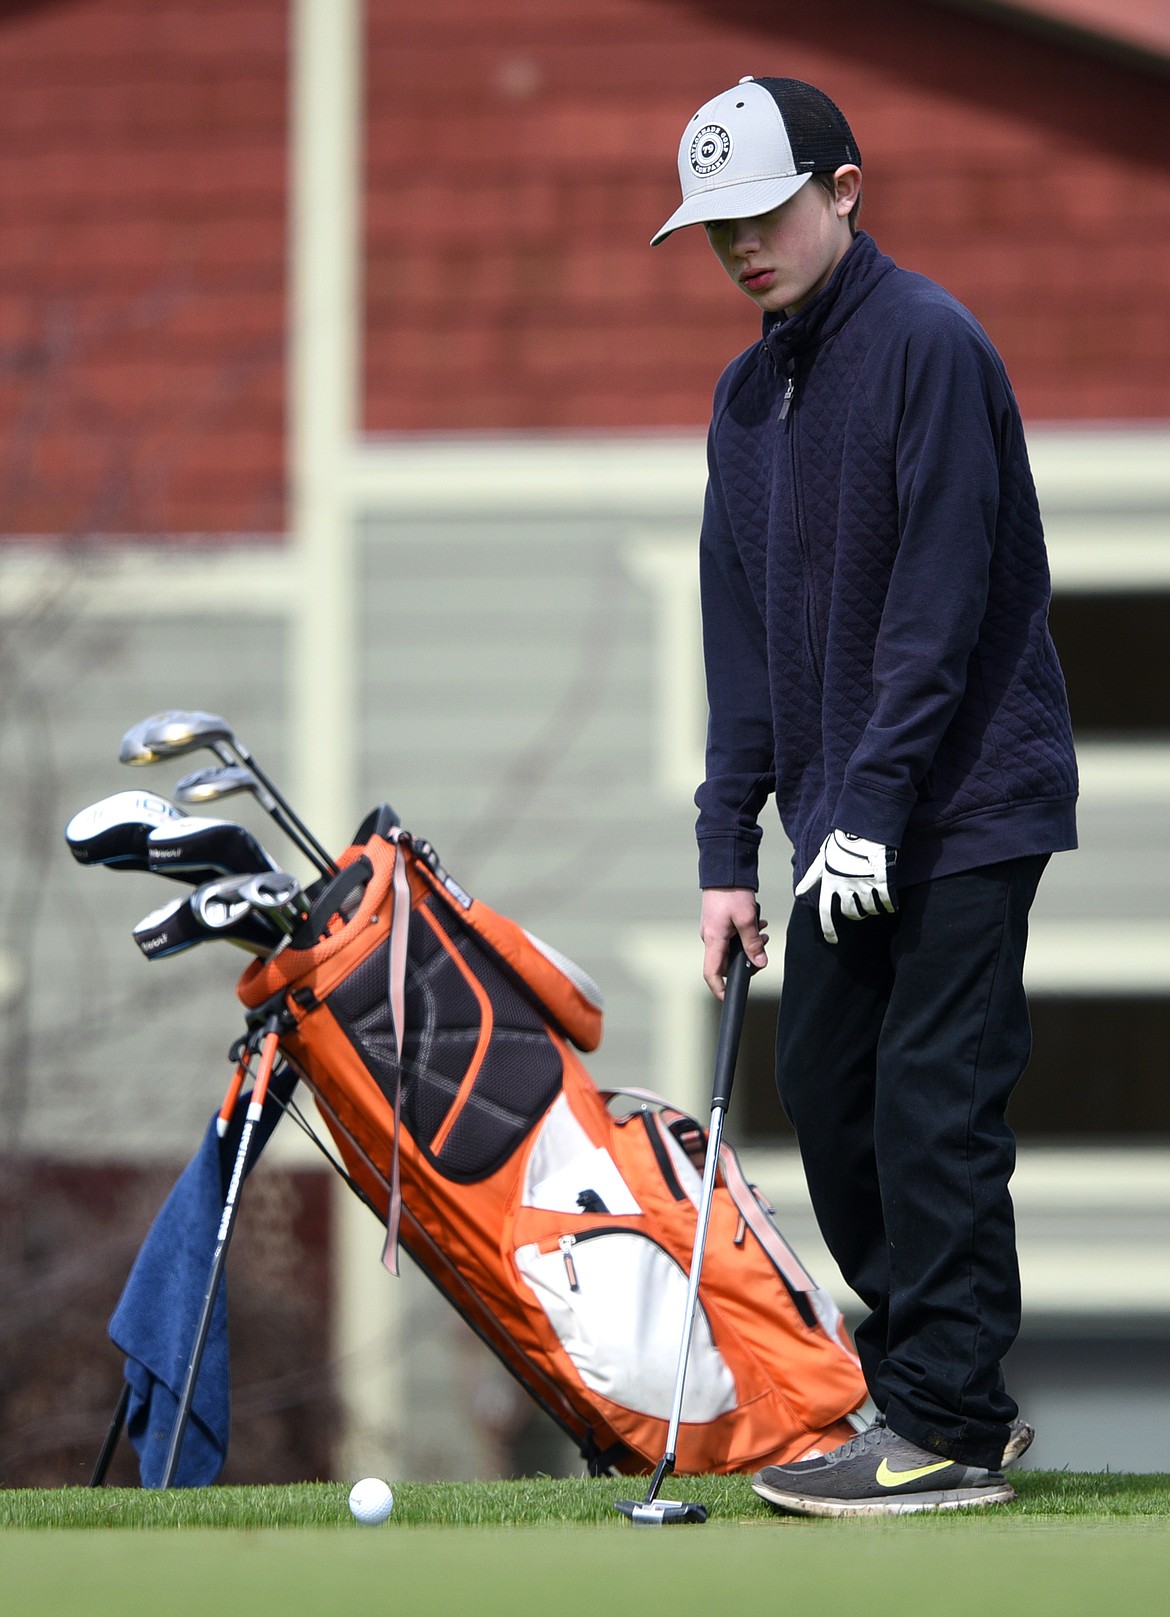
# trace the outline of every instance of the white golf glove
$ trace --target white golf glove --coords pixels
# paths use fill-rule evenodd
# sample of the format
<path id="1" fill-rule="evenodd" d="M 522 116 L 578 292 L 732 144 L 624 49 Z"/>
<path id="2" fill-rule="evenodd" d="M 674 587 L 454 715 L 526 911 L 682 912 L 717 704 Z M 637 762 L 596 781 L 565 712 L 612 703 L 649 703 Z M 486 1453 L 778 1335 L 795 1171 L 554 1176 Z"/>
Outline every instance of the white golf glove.
<path id="1" fill-rule="evenodd" d="M 794 891 L 799 897 L 820 883 L 819 912 L 822 930 L 827 942 L 835 944 L 838 940 L 834 925 L 832 900 L 837 897 L 842 918 L 855 919 L 895 912 L 896 903 L 889 890 L 889 871 L 896 858 L 896 851 L 884 845 L 835 829 L 824 841 L 817 855 Z"/>

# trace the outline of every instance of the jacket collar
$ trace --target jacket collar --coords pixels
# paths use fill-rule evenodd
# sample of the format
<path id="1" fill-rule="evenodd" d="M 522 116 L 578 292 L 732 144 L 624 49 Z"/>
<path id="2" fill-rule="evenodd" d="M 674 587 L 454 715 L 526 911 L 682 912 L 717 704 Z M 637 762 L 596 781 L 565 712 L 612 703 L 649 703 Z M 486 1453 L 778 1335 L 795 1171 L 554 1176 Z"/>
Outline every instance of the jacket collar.
<path id="1" fill-rule="evenodd" d="M 841 329 L 881 279 L 896 267 L 893 260 L 881 253 L 873 239 L 866 232 L 859 232 L 825 286 L 790 318 L 782 312 L 766 313 L 763 320 L 763 341 L 771 357 L 782 367 L 798 355 L 823 343 Z"/>

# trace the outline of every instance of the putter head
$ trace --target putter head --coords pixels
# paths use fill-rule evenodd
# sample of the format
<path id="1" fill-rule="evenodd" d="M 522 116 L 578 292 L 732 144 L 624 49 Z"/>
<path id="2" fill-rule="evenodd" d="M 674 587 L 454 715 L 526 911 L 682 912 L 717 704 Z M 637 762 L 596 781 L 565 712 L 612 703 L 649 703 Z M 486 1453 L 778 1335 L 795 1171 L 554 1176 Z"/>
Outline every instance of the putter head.
<path id="1" fill-rule="evenodd" d="M 197 710 L 168 710 L 147 718 L 127 731 L 120 744 L 119 762 L 132 765 L 148 765 L 204 747 L 231 742 L 234 738 L 230 727 L 222 717 Z"/>
<path id="2" fill-rule="evenodd" d="M 707 1522 L 707 1509 L 701 1503 L 690 1501 L 677 1501 L 658 1499 L 651 1502 L 628 1500 L 615 1501 L 616 1510 L 630 1519 L 635 1525 L 654 1526 L 677 1524 L 701 1524 Z"/>

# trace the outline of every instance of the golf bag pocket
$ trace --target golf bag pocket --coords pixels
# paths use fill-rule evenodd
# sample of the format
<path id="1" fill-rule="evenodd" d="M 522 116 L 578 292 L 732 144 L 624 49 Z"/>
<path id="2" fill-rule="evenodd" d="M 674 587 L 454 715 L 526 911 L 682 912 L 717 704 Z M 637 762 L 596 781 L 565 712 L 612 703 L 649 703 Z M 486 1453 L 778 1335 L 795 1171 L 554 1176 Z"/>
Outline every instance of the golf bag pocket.
<path id="1" fill-rule="evenodd" d="M 595 1144 L 573 1114 L 565 1094 L 561 1094 L 550 1108 L 536 1136 L 527 1159 L 521 1197 L 521 1206 L 555 1212 L 580 1213 L 606 1213 L 617 1216 L 641 1215 L 642 1210 L 622 1176 L 610 1152 L 604 1146 Z"/>
<path id="2" fill-rule="evenodd" d="M 525 1245 L 514 1253 L 518 1272 L 536 1297 L 584 1386 L 620 1409 L 662 1420 L 669 1418 L 680 1332 L 688 1284 L 687 1273 L 663 1247 L 636 1229 L 605 1226 L 565 1234 L 552 1241 Z M 692 1338 L 682 1417 L 686 1422 L 707 1423 L 736 1408 L 736 1379 L 714 1343 L 707 1316 L 698 1308 Z"/>

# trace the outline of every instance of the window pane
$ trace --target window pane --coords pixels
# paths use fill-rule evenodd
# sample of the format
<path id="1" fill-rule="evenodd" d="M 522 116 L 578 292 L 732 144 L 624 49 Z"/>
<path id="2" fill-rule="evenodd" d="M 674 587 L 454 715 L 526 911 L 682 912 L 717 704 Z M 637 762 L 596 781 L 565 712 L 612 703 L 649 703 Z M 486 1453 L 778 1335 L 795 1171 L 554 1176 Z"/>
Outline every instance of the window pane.
<path id="1" fill-rule="evenodd" d="M 1170 1131 L 1170 997 L 1127 997 L 1032 996 L 1030 1003 L 1033 1031 L 1033 1052 L 1029 1067 L 1012 1100 L 1008 1115 L 1021 1138 L 1073 1138 L 1082 1141 L 1094 1135 L 1162 1143 Z"/>
<path id="2" fill-rule="evenodd" d="M 1166 677 L 1166 656 L 1170 641 L 1170 593 L 1086 595 L 1078 593 L 1055 595 L 1049 613 L 1050 626 L 1065 674 L 1074 728 L 1079 736 L 1105 733 L 1154 736 L 1170 734 L 1170 681 Z"/>
<path id="3" fill-rule="evenodd" d="M 1033 1050 L 1029 1067 L 1010 1104 L 1008 1118 L 1022 1140 L 1054 1142 L 1065 1139 L 1083 1143 L 1094 1137 L 1159 1145 L 1170 1139 L 1170 997 L 1131 997 L 1032 996 Z M 774 1046 L 778 1000 L 758 993 L 749 999 L 726 1134 L 736 1146 L 791 1142 L 793 1133 L 780 1105 L 774 1085 Z M 719 1009 L 712 1004 L 712 1047 Z"/>

